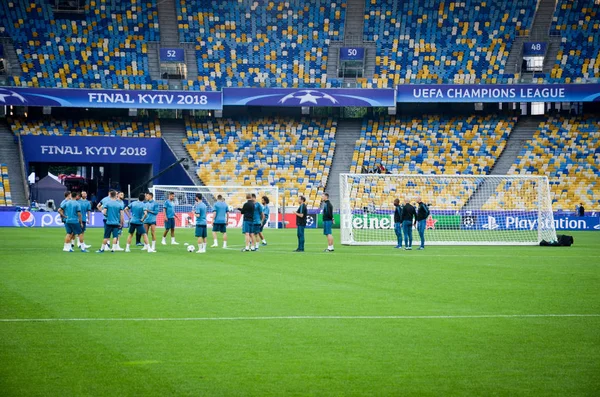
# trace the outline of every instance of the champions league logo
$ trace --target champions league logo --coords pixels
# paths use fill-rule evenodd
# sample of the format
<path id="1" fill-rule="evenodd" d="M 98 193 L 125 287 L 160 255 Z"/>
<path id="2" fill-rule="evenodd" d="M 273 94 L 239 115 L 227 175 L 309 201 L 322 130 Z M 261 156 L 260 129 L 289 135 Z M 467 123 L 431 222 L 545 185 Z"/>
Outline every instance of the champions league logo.
<path id="1" fill-rule="evenodd" d="M 318 105 L 320 100 L 327 101 L 332 104 L 336 104 L 339 102 L 334 97 L 326 93 L 314 90 L 301 90 L 286 95 L 279 101 L 280 105 L 286 103 L 286 101 L 297 100 L 299 105 L 307 104 L 311 104 Z"/>
<path id="2" fill-rule="evenodd" d="M 475 227 L 476 223 L 476 219 L 474 216 L 470 215 L 467 215 L 463 217 L 463 226 L 467 228 L 470 228 Z"/>
<path id="3" fill-rule="evenodd" d="M 0 102 L 2 103 L 6 103 L 6 98 L 14 97 L 21 101 L 21 103 L 23 103 L 27 102 L 25 98 L 21 95 L 12 91 L 6 89 L 0 88 Z"/>
<path id="4" fill-rule="evenodd" d="M 35 218 L 33 214 L 31 212 L 27 211 L 23 211 L 15 214 L 15 226 L 22 227 L 31 227 L 35 226 Z"/>

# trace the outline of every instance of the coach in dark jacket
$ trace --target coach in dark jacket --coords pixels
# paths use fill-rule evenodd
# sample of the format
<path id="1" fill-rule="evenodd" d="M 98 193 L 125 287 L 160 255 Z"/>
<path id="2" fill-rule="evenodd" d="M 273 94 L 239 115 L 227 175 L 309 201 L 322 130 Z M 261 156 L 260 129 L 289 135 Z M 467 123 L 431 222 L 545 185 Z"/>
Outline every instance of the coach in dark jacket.
<path id="1" fill-rule="evenodd" d="M 424 236 L 426 228 L 426 222 L 429 215 L 429 210 L 426 204 L 422 202 L 421 198 L 418 196 L 417 201 L 418 205 L 416 217 L 416 224 L 420 239 L 420 245 L 419 250 L 423 250 L 425 246 L 425 238 Z"/>
<path id="2" fill-rule="evenodd" d="M 298 209 L 295 214 L 296 215 L 297 233 L 298 243 L 298 247 L 294 252 L 304 252 L 304 247 L 305 241 L 304 232 L 307 222 L 307 218 L 308 214 L 306 204 L 305 205 L 306 199 L 304 196 L 299 196 L 299 205 Z"/>
<path id="3" fill-rule="evenodd" d="M 394 248 L 402 249 L 402 226 L 403 228 L 402 221 L 402 211 L 403 207 L 400 204 L 400 199 L 395 199 L 393 203 L 395 209 L 394 212 L 394 230 L 397 237 L 397 246 Z"/>
<path id="4" fill-rule="evenodd" d="M 416 216 L 416 211 L 414 207 L 410 203 L 410 201 L 407 197 L 401 213 L 401 218 L 403 226 L 405 245 L 405 250 L 412 250 L 412 232 L 413 222 Z"/>

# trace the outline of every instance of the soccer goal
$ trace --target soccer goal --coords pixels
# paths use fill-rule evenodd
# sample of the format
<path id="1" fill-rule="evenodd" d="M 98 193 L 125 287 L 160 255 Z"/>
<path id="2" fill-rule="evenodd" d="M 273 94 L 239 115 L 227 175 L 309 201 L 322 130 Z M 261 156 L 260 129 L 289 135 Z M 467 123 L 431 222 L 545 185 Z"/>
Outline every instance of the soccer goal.
<path id="1" fill-rule="evenodd" d="M 426 222 L 425 241 L 427 245 L 537 245 L 541 240 L 554 241 L 556 236 L 548 179 L 544 176 L 517 175 L 509 176 L 432 175 L 387 174 L 340 174 L 341 244 L 349 245 L 395 245 L 397 240 L 394 230 L 394 211 L 393 200 L 397 197 L 402 205 L 407 198 L 415 206 L 417 196 L 429 206 L 431 214 Z M 413 230 L 413 245 L 419 244 L 418 232 Z"/>
<path id="2" fill-rule="evenodd" d="M 180 219 L 176 221 L 178 226 L 186 227 L 190 227 L 194 226 L 194 218 L 193 207 L 195 203 L 195 197 L 197 193 L 201 193 L 204 201 L 208 208 L 207 220 L 209 225 L 212 225 L 213 216 L 212 212 L 212 207 L 217 200 L 218 195 L 222 196 L 228 206 L 234 209 L 241 208 L 246 201 L 246 193 L 252 193 L 256 194 L 258 202 L 264 196 L 269 197 L 269 206 L 270 214 L 266 227 L 279 228 L 279 192 L 277 187 L 268 186 L 188 186 L 164 185 L 156 185 L 151 188 L 155 199 L 160 205 L 160 214 L 157 219 L 157 224 L 162 227 L 164 220 L 163 202 L 168 199 L 168 194 L 172 191 L 175 195 L 175 209 Z M 228 214 L 228 227 L 241 227 L 242 221 L 240 212 L 234 210 Z"/>

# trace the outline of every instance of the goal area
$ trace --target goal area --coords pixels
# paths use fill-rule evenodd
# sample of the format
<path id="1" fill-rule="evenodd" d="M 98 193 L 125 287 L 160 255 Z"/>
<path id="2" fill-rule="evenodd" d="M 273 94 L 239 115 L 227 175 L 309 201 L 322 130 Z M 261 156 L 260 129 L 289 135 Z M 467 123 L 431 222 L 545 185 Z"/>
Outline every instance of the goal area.
<path id="1" fill-rule="evenodd" d="M 556 233 L 548 178 L 543 176 L 520 175 L 506 176 L 382 174 L 340 174 L 340 195 L 341 243 L 347 245 L 397 245 L 397 239 L 394 229 L 394 199 L 398 198 L 402 206 L 407 198 L 415 207 L 418 196 L 429 207 L 430 215 L 426 221 L 425 240 L 426 245 L 538 245 L 542 240 L 556 241 Z M 413 245 L 419 245 L 419 234 L 413 228 Z"/>
<path id="2" fill-rule="evenodd" d="M 176 225 L 182 227 L 193 227 L 195 223 L 194 207 L 196 194 L 201 192 L 204 203 L 208 206 L 207 222 L 211 227 L 214 215 L 212 209 L 220 194 L 227 205 L 233 207 L 234 211 L 228 212 L 228 227 L 241 228 L 242 220 L 240 212 L 235 210 L 242 207 L 246 200 L 246 194 L 256 194 L 258 203 L 264 195 L 269 198 L 269 208 L 270 212 L 269 219 L 265 227 L 279 228 L 279 192 L 277 187 L 271 186 L 202 186 L 154 185 L 151 189 L 155 200 L 159 203 L 160 211 L 157 221 L 157 225 L 162 226 L 164 221 L 164 203 L 168 198 L 169 193 L 173 192 L 175 196 L 175 211 L 179 217 L 176 221 Z"/>

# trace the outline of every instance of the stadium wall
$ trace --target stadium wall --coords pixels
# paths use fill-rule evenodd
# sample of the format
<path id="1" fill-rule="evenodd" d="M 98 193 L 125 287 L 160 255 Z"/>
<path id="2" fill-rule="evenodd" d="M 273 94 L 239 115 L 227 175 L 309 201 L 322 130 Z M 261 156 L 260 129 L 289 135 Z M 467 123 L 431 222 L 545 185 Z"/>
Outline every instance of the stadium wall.
<path id="1" fill-rule="evenodd" d="M 0 211 L 0 227 L 64 227 L 58 212 L 35 212 L 27 210 L 23 211 Z M 600 216 L 589 216 L 579 217 L 563 213 L 554 213 L 554 222 L 557 231 L 600 231 Z M 191 208 L 189 212 L 178 213 L 177 227 L 186 228 L 194 225 L 194 218 Z M 534 224 L 520 223 L 516 220 L 511 220 L 514 224 L 506 228 L 502 225 L 497 226 L 503 230 L 532 230 L 537 226 Z M 88 227 L 95 228 L 103 227 L 103 215 L 99 212 L 93 212 L 88 221 Z M 233 213 L 229 215 L 228 227 L 241 227 L 242 218 L 240 213 Z M 295 214 L 285 214 L 286 228 L 296 228 Z M 308 228 L 317 228 L 317 220 L 318 214 L 309 214 Z M 164 214 L 160 213 L 157 219 L 157 226 L 162 227 L 164 223 Z M 460 217 L 457 217 L 456 228 L 466 230 Z M 436 222 L 432 222 L 432 226 L 427 229 L 435 229 L 438 222 L 445 221 L 439 218 Z M 207 219 L 208 226 L 212 226 L 212 214 L 208 214 Z M 390 223 L 386 222 L 386 229 Z M 489 223 L 488 218 L 485 220 Z"/>

